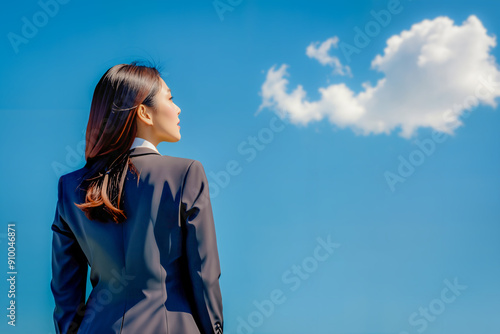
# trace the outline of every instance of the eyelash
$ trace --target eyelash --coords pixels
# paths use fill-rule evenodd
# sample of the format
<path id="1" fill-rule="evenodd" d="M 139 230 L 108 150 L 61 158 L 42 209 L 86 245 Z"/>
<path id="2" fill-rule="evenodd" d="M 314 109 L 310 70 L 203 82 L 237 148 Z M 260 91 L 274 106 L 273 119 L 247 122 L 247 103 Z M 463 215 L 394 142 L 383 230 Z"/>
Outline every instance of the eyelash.
<path id="1" fill-rule="evenodd" d="M 169 99 L 172 100 L 173 100 L 173 96 Z"/>

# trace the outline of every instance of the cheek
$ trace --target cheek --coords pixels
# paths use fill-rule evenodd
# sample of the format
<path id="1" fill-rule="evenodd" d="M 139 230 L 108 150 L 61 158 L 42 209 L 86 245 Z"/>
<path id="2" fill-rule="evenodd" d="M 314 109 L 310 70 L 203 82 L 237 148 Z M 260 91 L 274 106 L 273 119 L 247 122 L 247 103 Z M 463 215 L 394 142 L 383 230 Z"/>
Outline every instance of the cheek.
<path id="1" fill-rule="evenodd" d="M 167 117 L 175 123 L 176 123 L 178 117 L 177 115 L 177 111 L 174 106 L 170 105 L 167 109 Z"/>
<path id="2" fill-rule="evenodd" d="M 161 124 L 162 122 L 164 126 L 176 125 L 177 121 L 177 114 L 174 108 L 170 106 L 162 106 L 161 113 Z"/>

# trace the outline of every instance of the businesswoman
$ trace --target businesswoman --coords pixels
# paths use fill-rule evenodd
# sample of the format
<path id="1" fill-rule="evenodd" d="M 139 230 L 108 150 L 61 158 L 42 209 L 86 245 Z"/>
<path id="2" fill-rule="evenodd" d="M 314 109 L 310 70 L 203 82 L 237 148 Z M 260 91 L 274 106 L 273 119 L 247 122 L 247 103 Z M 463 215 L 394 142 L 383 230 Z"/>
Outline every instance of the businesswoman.
<path id="1" fill-rule="evenodd" d="M 221 274 L 208 184 L 204 168 L 198 160 L 161 155 L 155 147 L 161 142 L 177 142 L 181 139 L 179 121 L 180 108 L 172 101 L 172 93 L 155 67 L 134 63 L 113 66 L 102 76 L 94 91 L 86 134 L 86 166 L 60 177 L 58 185 L 58 200 L 53 224 L 51 289 L 56 304 L 53 314 L 56 333 L 188 334 L 205 333 L 223 333 L 222 301 L 219 280 Z M 92 289 L 86 302 L 86 284 L 89 264 Z"/>

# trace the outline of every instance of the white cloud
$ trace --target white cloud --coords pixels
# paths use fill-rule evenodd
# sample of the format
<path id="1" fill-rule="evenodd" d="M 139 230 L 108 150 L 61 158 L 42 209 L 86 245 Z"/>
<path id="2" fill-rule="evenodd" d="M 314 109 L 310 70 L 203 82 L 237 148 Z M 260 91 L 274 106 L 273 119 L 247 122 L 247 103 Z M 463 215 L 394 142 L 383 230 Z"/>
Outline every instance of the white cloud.
<path id="1" fill-rule="evenodd" d="M 261 93 L 263 101 L 257 113 L 266 107 L 275 110 L 282 118 L 289 117 L 291 123 L 303 125 L 326 118 L 333 124 L 341 128 L 350 127 L 355 133 L 364 135 L 384 133 L 388 134 L 400 126 L 399 136 L 410 138 L 419 127 L 426 127 L 452 134 L 456 128 L 462 125 L 461 115 L 481 103 L 496 108 L 495 98 L 500 96 L 500 73 L 494 57 L 490 53 L 490 49 L 496 46 L 496 37 L 489 35 L 479 19 L 472 14 L 460 25 L 455 25 L 450 18 L 443 16 L 431 20 L 427 19 L 415 24 L 411 28 L 389 38 L 383 55 L 376 55 L 371 64 L 371 68 L 385 74 L 373 87 L 368 81 L 362 84 L 363 89 L 356 93 L 343 83 L 330 85 L 319 89 L 321 99 L 309 102 L 305 89 L 300 84 L 291 93 L 287 93 L 288 65 L 284 64 L 276 70 L 274 65 L 268 72 Z M 332 61 L 324 51 L 339 41 L 330 39 L 318 48 L 311 47 L 307 53 L 326 64 Z"/>
<path id="2" fill-rule="evenodd" d="M 352 76 L 351 71 L 349 66 L 343 66 L 340 61 L 338 57 L 328 55 L 328 53 L 331 47 L 338 48 L 337 44 L 339 40 L 337 36 L 333 36 L 335 37 L 330 38 L 325 41 L 318 47 L 319 42 L 314 42 L 309 45 L 306 49 L 306 55 L 311 58 L 317 59 L 322 65 L 329 65 L 335 68 L 333 74 L 346 75 Z"/>

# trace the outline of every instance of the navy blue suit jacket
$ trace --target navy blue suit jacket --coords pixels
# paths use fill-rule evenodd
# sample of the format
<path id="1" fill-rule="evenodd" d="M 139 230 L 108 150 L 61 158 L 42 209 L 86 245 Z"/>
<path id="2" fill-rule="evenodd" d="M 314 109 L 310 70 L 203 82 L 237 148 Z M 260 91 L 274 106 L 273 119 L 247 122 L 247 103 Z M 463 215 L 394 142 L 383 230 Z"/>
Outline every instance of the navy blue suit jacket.
<path id="1" fill-rule="evenodd" d="M 58 187 L 58 200 L 52 228 L 52 278 L 50 286 L 55 300 L 54 321 L 57 333 L 72 333 L 173 334 L 222 333 L 223 327 L 222 298 L 219 284 L 220 268 L 214 223 L 206 175 L 202 164 L 197 160 L 165 156 L 148 147 L 136 147 L 131 152 L 131 161 L 140 173 L 139 178 L 129 171 L 124 186 L 124 208 L 127 215 L 126 221 L 120 224 L 91 221 L 74 203 L 82 203 L 86 193 L 78 188 L 86 167 L 60 177 Z M 86 283 L 89 264 L 92 290 L 86 301 Z"/>

